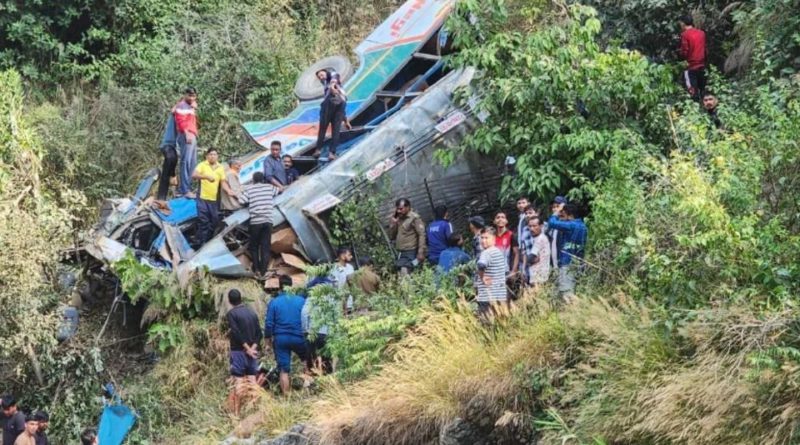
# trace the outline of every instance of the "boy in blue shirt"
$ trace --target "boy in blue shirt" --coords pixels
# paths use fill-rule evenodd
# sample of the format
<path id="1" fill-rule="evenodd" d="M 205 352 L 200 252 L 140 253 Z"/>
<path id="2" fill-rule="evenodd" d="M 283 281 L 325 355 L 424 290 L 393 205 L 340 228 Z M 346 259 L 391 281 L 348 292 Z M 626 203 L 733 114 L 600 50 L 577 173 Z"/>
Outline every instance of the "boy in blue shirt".
<path id="1" fill-rule="evenodd" d="M 575 272 L 585 254 L 585 248 L 588 236 L 588 229 L 581 218 L 576 218 L 577 210 L 575 204 L 561 204 L 557 207 L 558 215 L 553 214 L 548 221 L 549 227 L 558 230 L 557 246 L 558 254 L 558 290 L 564 300 L 568 302 L 574 298 L 574 292 L 576 283 Z"/>
<path id="2" fill-rule="evenodd" d="M 448 240 L 448 248 L 440 253 L 438 266 L 441 272 L 446 274 L 456 267 L 468 263 L 471 259 L 467 253 L 463 249 L 463 238 L 461 234 L 452 234 Z"/>

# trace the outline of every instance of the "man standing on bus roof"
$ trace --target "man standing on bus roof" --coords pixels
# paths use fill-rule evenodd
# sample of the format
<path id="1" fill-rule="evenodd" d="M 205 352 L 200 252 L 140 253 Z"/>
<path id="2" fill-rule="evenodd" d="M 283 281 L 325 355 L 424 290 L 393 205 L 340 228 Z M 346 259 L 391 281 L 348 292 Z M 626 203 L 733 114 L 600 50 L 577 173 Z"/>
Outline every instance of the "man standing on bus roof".
<path id="1" fill-rule="evenodd" d="M 320 106 L 320 114 L 318 136 L 314 156 L 318 157 L 321 153 L 322 148 L 329 125 L 332 130 L 332 135 L 329 150 L 328 160 L 334 160 L 336 157 L 336 152 L 339 142 L 341 126 L 343 123 L 348 130 L 352 128 L 346 116 L 346 108 L 347 98 L 346 93 L 341 83 L 341 78 L 339 74 L 332 70 L 321 69 L 317 71 L 316 76 L 323 86 L 324 93 L 322 102 Z"/>
<path id="2" fill-rule="evenodd" d="M 197 164 L 198 131 L 197 108 L 197 93 L 194 87 L 188 87 L 184 92 L 184 97 L 171 109 L 174 117 L 177 134 L 177 141 L 180 151 L 180 167 L 178 195 L 191 199 L 196 197 L 191 189 L 192 181 L 192 176 Z"/>

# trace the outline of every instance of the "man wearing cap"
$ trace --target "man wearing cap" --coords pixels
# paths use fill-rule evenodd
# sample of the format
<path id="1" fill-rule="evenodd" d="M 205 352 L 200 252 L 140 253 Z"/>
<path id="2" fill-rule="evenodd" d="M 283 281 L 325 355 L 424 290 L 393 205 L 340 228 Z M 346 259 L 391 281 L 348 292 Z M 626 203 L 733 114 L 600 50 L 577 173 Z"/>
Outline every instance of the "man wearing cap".
<path id="1" fill-rule="evenodd" d="M 486 225 L 484 219 L 480 216 L 473 216 L 468 219 L 469 227 L 470 232 L 473 234 L 472 243 L 472 254 L 474 258 L 479 258 L 482 250 L 481 241 L 481 231 Z"/>
<path id="2" fill-rule="evenodd" d="M 195 198 L 195 194 L 191 191 L 192 175 L 197 164 L 197 148 L 198 124 L 196 111 L 197 109 L 197 94 L 195 88 L 189 87 L 184 92 L 184 97 L 171 109 L 174 117 L 177 136 L 176 140 L 180 150 L 180 181 L 177 195 L 192 199 Z"/>
<path id="3" fill-rule="evenodd" d="M 20 436 L 26 427 L 26 420 L 24 414 L 18 410 L 15 397 L 11 395 L 3 395 L 1 408 L 2 407 L 3 413 L 6 418 L 6 422 L 3 428 L 2 436 L 4 445 L 14 445 L 17 437 Z"/>
<path id="4" fill-rule="evenodd" d="M 46 431 L 49 425 L 49 413 L 42 411 L 37 411 L 34 415 L 35 420 L 37 420 L 38 424 L 38 429 L 36 435 L 35 441 L 36 445 L 49 445 L 50 443 L 46 433 Z"/>

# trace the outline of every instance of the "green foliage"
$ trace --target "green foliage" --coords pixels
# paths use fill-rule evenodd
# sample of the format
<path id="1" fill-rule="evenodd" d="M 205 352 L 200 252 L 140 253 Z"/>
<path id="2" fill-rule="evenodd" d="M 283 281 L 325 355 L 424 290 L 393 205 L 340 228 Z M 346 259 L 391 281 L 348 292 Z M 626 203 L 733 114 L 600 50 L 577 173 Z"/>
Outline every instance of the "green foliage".
<path id="1" fill-rule="evenodd" d="M 155 269 L 139 261 L 130 251 L 123 258 L 113 264 L 113 269 L 120 281 L 122 290 L 135 305 L 141 299 L 146 299 L 148 306 L 148 310 L 158 314 L 161 321 L 150 326 L 148 330 L 149 341 L 162 352 L 175 349 L 185 341 L 182 326 L 184 320 L 207 317 L 214 312 L 214 299 L 207 276 L 202 275 L 191 282 L 188 289 L 182 289 L 175 274 L 161 269 Z"/>
<path id="2" fill-rule="evenodd" d="M 379 291 L 372 295 L 363 295 L 360 290 L 353 287 L 338 288 L 330 285 L 319 285 L 309 291 L 311 331 L 315 332 L 322 326 L 328 326 L 327 351 L 338 360 L 337 376 L 346 381 L 360 379 L 379 370 L 383 364 L 392 357 L 395 352 L 391 346 L 406 336 L 410 328 L 424 321 L 424 317 L 433 303 L 441 298 L 453 301 L 470 291 L 463 288 L 456 279 L 449 279 L 468 273 L 468 265 L 454 271 L 450 277 L 437 277 L 434 268 L 425 268 L 403 279 L 385 278 Z M 345 318 L 343 314 L 343 305 L 349 295 L 353 295 L 356 309 L 354 314 Z"/>
<path id="3" fill-rule="evenodd" d="M 800 72 L 800 17 L 797 13 L 800 8 L 800 0 L 756 0 L 737 10 L 732 14 L 739 29 L 739 46 L 731 55 L 726 64 L 727 70 L 741 69 L 751 64 L 754 72 L 761 76 L 782 75 L 792 75 Z"/>
<path id="4" fill-rule="evenodd" d="M 530 33 L 521 33 L 506 26 L 508 14 L 501 1 L 489 4 L 460 3 L 460 15 L 477 17 L 478 26 L 473 26 L 466 18 L 451 21 L 460 51 L 452 60 L 458 66 L 475 66 L 485 73 L 476 86 L 483 96 L 478 109 L 489 114 L 488 121 L 466 139 L 466 147 L 483 153 L 516 156 L 518 176 L 505 184 L 507 192 L 527 192 L 543 198 L 560 191 L 569 191 L 573 197 L 589 198 L 587 185 L 608 174 L 608 159 L 613 153 L 643 143 L 637 132 L 650 113 L 659 112 L 658 104 L 671 89 L 668 72 L 664 67 L 652 64 L 639 54 L 613 47 L 603 51 L 595 40 L 602 26 L 593 9 L 576 5 L 569 8 L 569 15 L 553 24 L 543 25 Z M 586 119 L 578 112 L 584 106 L 589 114 Z"/>
<path id="5" fill-rule="evenodd" d="M 17 67 L 26 77 L 45 80 L 58 79 L 79 75 L 89 79 L 109 76 L 113 58 L 127 42 L 152 38 L 160 31 L 173 23 L 172 19 L 184 4 L 176 1 L 162 1 L 148 0 L 118 4 L 86 0 L 73 0 L 61 1 L 55 4 L 40 1 L 18 2 L 9 0 L 0 3 L 0 10 L 4 11 L 0 20 L 0 67 Z"/>
<path id="6" fill-rule="evenodd" d="M 787 159 L 796 159 L 796 148 L 791 136 L 796 129 L 798 99 L 783 86 L 762 87 L 748 95 L 722 95 L 720 116 L 724 116 L 726 131 L 713 130 L 706 116 L 692 105 L 685 104 L 672 110 L 668 123 L 674 131 L 673 144 L 677 149 L 667 158 L 635 150 L 613 156 L 611 174 L 597 185 L 590 224 L 597 263 L 609 269 L 640 295 L 663 297 L 668 304 L 699 306 L 716 299 L 740 298 L 770 306 L 793 295 L 797 290 L 792 284 L 797 271 L 791 254 L 798 242 L 792 216 L 796 198 L 791 191 L 797 186 L 788 172 Z"/>
<path id="7" fill-rule="evenodd" d="M 681 31 L 678 21 L 681 16 L 689 14 L 694 17 L 696 26 L 706 31 L 709 38 L 707 42 L 709 62 L 719 64 L 723 61 L 734 31 L 731 11 L 742 5 L 734 0 L 714 0 L 699 2 L 686 0 L 589 0 L 581 3 L 597 8 L 604 23 L 603 40 L 609 43 L 637 50 L 652 58 L 661 62 L 678 60 L 679 36 Z"/>
<path id="8" fill-rule="evenodd" d="M 23 406 L 50 410 L 52 417 L 51 440 L 55 443 L 68 443 L 85 424 L 85 420 L 94 416 L 100 407 L 91 396 L 99 389 L 99 377 L 104 368 L 98 349 L 76 342 L 60 345 L 56 342 L 58 289 L 54 286 L 56 279 L 55 263 L 59 248 L 66 245 L 72 229 L 73 217 L 68 208 L 59 206 L 62 202 L 79 212 L 84 205 L 80 192 L 67 189 L 48 189 L 41 179 L 41 157 L 45 150 L 23 108 L 23 93 L 20 75 L 12 70 L 0 72 L 0 220 L 0 248 L 3 252 L 0 262 L 0 375 L 5 391 L 15 393 Z M 34 376 L 41 372 L 42 384 Z"/>
<path id="9" fill-rule="evenodd" d="M 387 272 L 393 271 L 394 265 L 394 260 L 387 233 L 384 228 L 385 220 L 380 211 L 381 207 L 388 199 L 389 187 L 387 181 L 380 181 L 367 190 L 339 205 L 334 210 L 330 219 L 331 241 L 334 246 L 350 246 L 354 250 L 354 254 L 357 259 L 366 255 L 372 259 L 377 269 Z"/>

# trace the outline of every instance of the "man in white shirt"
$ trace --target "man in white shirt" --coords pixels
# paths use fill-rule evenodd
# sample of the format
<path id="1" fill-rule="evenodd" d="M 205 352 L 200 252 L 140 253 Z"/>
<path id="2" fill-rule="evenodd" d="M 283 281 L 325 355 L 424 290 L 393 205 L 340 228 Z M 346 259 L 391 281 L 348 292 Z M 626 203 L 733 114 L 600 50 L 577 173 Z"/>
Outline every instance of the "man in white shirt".
<path id="1" fill-rule="evenodd" d="M 540 286 L 548 281 L 550 273 L 550 260 L 551 254 L 550 243 L 543 230 L 543 225 L 539 217 L 533 217 L 528 219 L 527 224 L 533 239 L 531 251 L 526 254 L 524 260 L 528 271 L 529 283 L 536 289 Z"/>
<path id="2" fill-rule="evenodd" d="M 340 247 L 337 251 L 337 259 L 329 273 L 328 277 L 334 282 L 336 287 L 343 290 L 347 284 L 347 278 L 355 272 L 354 268 L 351 264 L 353 257 L 351 249 L 347 247 Z M 351 312 L 354 304 L 352 295 L 348 295 L 343 307 L 345 314 Z"/>

